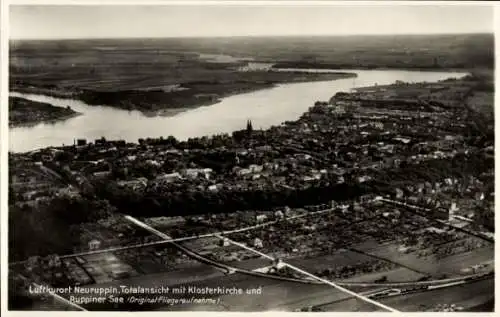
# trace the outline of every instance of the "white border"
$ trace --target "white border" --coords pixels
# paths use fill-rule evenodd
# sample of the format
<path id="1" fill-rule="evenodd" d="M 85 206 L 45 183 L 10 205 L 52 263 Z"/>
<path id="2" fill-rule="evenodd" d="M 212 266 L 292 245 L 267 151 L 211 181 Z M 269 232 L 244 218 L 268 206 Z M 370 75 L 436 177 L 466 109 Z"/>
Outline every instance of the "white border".
<path id="1" fill-rule="evenodd" d="M 464 6 L 462 5 L 479 6 L 494 6 L 495 4 L 489 1 L 395 1 L 380 0 L 376 1 L 372 0 L 346 1 L 316 0 L 256 0 L 252 1 L 238 0 L 146 0 L 79 0 L 6 0 L 11 5 L 43 5 L 47 4 L 60 5 L 239 5 L 237 6 L 246 5 L 254 6 L 269 5 L 277 5 L 324 6 L 337 6 L 341 5 L 358 6 L 374 5 L 381 6 L 408 5 L 422 6 L 439 5 Z"/>
<path id="2" fill-rule="evenodd" d="M 128 5 L 206 5 L 210 6 L 219 5 L 254 6 L 270 5 L 293 6 L 334 6 L 338 5 L 361 6 L 371 5 L 382 6 L 394 6 L 409 5 L 424 6 L 431 5 L 490 6 L 494 8 L 494 21 L 495 36 L 500 27 L 500 5 L 494 2 L 482 1 L 427 1 L 423 2 L 415 1 L 233 1 L 215 1 L 211 0 L 203 1 L 195 1 L 189 0 L 183 1 L 117 0 L 2 0 L 0 10 L 1 72 L 0 83 L 1 87 L 0 94 L 0 134 L 1 138 L 0 145 L 0 212 L 1 260 L 0 264 L 1 298 L 0 304 L 2 314 L 10 316 L 64 316 L 78 314 L 73 312 L 7 312 L 7 284 L 8 262 L 7 256 L 8 238 L 7 232 L 8 218 L 8 204 L 7 200 L 8 180 L 8 166 L 7 162 L 8 150 L 8 61 L 8 48 L 9 26 L 8 15 L 9 5 Z M 287 316 L 291 315 L 310 316 L 326 315 L 347 316 L 359 315 L 355 313 L 290 313 L 276 312 L 254 313 L 232 313 L 222 313 L 226 316 Z M 220 312 L 175 312 L 170 314 L 185 316 L 221 316 Z M 109 312 L 103 313 L 89 312 L 99 316 L 133 316 L 146 313 L 117 312 Z M 439 313 L 412 313 L 413 315 L 442 315 Z M 499 41 L 495 39 L 495 52 L 499 52 L 500 46 Z M 500 97 L 495 80 L 495 101 Z M 500 288 L 495 277 L 495 293 L 499 293 Z M 499 148 L 498 136 L 495 132 L 495 148 Z M 500 203 L 500 198 L 495 194 L 495 207 Z M 499 229 L 500 219 L 495 219 L 495 227 Z M 495 121 L 500 120 L 500 115 L 495 110 Z M 148 312 L 145 314 L 165 314 L 165 312 Z M 495 246 L 495 253 L 499 255 L 500 246 Z M 500 75 L 500 71 L 495 69 L 495 79 Z M 495 182 L 498 183 L 499 178 L 495 173 Z M 499 303 L 495 296 L 495 308 Z M 377 315 L 390 313 L 369 313 Z M 494 315 L 488 312 L 481 315 Z M 462 313 L 454 313 L 454 315 L 465 315 Z"/>

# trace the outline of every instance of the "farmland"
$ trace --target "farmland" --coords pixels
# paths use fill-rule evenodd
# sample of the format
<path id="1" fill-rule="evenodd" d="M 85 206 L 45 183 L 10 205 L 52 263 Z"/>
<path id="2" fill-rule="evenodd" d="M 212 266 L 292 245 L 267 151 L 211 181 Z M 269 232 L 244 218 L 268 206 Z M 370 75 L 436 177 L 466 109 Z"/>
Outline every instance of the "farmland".
<path id="1" fill-rule="evenodd" d="M 354 76 L 346 73 L 329 73 L 277 72 L 272 69 L 285 67 L 306 68 L 364 69 L 383 68 L 410 69 L 468 69 L 493 67 L 493 36 L 486 34 L 452 36 L 430 36 L 320 37 L 307 38 L 295 37 L 261 38 L 257 37 L 196 39 L 185 38 L 110 40 L 14 41 L 10 42 L 10 89 L 15 91 L 77 98 L 91 105 L 104 105 L 156 114 L 165 109 L 191 107 L 213 104 L 228 96 L 272 87 L 277 84 L 295 82 L 332 80 Z M 248 62 L 266 62 L 275 67 L 265 70 L 240 71 Z"/>

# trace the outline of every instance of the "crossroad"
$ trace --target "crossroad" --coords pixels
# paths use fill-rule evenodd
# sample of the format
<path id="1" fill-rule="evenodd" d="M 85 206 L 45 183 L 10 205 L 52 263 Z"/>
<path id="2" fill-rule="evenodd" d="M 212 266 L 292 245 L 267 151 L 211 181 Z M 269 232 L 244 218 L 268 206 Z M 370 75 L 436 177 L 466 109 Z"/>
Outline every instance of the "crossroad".
<path id="1" fill-rule="evenodd" d="M 341 291 L 359 299 L 372 304 L 378 307 L 391 312 L 398 312 L 398 310 L 378 302 L 363 295 L 361 295 L 320 277 L 294 266 L 288 263 L 282 262 L 275 258 L 243 244 L 217 234 L 217 237 L 225 240 L 232 244 L 236 245 L 264 257 L 276 262 L 278 261 L 289 268 L 320 282 L 326 284 L 335 288 Z M 125 219 L 155 234 L 164 239 L 169 239 L 169 236 L 130 216 L 125 216 Z"/>
<path id="2" fill-rule="evenodd" d="M 98 254 L 112 252 L 116 252 L 139 248 L 161 245 L 176 242 L 180 242 L 213 237 L 217 235 L 227 235 L 244 232 L 264 228 L 281 222 L 318 215 L 334 211 L 334 207 L 312 212 L 307 212 L 293 216 L 287 217 L 250 226 L 234 229 L 217 232 L 174 238 L 170 237 L 167 239 L 163 239 L 160 241 L 155 241 L 130 245 L 128 246 L 120 246 L 103 249 L 68 254 L 59 256 L 60 259 L 68 258 L 85 256 Z M 10 262 L 9 265 L 23 264 L 26 261 Z"/>
<path id="3" fill-rule="evenodd" d="M 414 282 L 374 283 L 351 282 L 347 283 L 329 281 L 293 265 L 241 243 L 228 238 L 227 235 L 237 233 L 263 228 L 284 221 L 301 218 L 309 216 L 332 212 L 336 208 L 330 208 L 312 212 L 308 212 L 290 217 L 284 217 L 279 219 L 241 228 L 185 237 L 173 238 L 162 232 L 131 216 L 123 216 L 126 220 L 140 227 L 163 239 L 158 241 L 91 251 L 77 253 L 60 256 L 60 258 L 68 258 L 108 252 L 114 252 L 143 247 L 167 244 L 172 244 L 183 252 L 199 261 L 231 273 L 239 272 L 245 274 L 253 273 L 253 272 L 233 267 L 208 259 L 193 251 L 177 243 L 196 239 L 214 237 L 228 242 L 274 262 L 279 267 L 286 267 L 308 277 L 310 282 L 326 284 L 354 297 L 388 311 L 395 312 L 399 312 L 397 310 L 374 300 L 371 296 L 355 292 L 345 288 L 344 286 L 368 286 L 401 287 L 429 286 L 430 287 L 445 287 L 449 284 L 465 283 L 466 281 L 484 277 L 494 272 L 474 274 L 466 277 L 461 277 L 441 280 Z M 414 210 L 425 211 L 431 210 L 426 208 L 384 198 L 379 198 L 384 202 L 404 206 Z M 85 310 L 84 308 L 69 301 L 60 295 L 53 293 L 49 293 L 55 300 L 67 304 L 76 309 L 81 310 Z M 476 236 L 479 234 L 472 234 Z"/>

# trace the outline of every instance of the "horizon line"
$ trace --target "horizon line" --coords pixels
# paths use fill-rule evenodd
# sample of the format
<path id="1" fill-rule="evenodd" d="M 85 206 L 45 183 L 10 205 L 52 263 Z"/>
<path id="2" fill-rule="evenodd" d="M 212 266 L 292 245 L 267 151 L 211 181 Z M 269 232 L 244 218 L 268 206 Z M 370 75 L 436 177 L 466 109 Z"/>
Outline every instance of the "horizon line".
<path id="1" fill-rule="evenodd" d="M 139 37 L 141 36 L 127 37 L 80 37 L 70 38 L 72 37 L 64 38 L 9 38 L 8 41 L 52 41 L 75 40 L 121 40 L 144 39 L 197 39 L 220 38 L 261 38 L 284 37 L 290 38 L 315 37 L 346 37 L 350 36 L 355 37 L 377 37 L 400 36 L 432 36 L 463 35 L 494 35 L 495 31 L 485 31 L 481 32 L 461 32 L 455 33 L 451 32 L 441 33 L 387 33 L 355 34 L 295 34 L 297 35 L 289 34 L 253 35 L 210 35 L 206 36 L 200 35 L 174 36 L 147 36 Z"/>

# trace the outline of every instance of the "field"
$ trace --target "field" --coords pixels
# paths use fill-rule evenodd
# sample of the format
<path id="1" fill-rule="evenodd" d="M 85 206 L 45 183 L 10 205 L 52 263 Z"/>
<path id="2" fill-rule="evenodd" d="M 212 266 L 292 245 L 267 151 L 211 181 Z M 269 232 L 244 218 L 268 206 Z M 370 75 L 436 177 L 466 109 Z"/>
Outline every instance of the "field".
<path id="1" fill-rule="evenodd" d="M 196 53 L 221 54 L 259 61 L 281 62 L 292 61 L 312 61 L 348 65 L 353 68 L 360 67 L 401 67 L 406 64 L 410 67 L 423 67 L 434 66 L 463 68 L 467 67 L 492 66 L 494 58 L 493 46 L 494 42 L 493 34 L 465 34 L 461 35 L 365 36 L 265 37 L 201 38 L 130 39 L 126 40 L 96 40 L 49 42 L 12 42 L 11 49 L 18 56 L 30 55 L 31 50 L 43 44 L 45 54 L 37 53 L 43 60 L 50 56 L 53 66 L 59 66 L 56 53 L 67 51 L 84 51 L 94 53 L 86 58 L 87 63 L 95 63 L 102 60 L 103 52 L 111 57 L 120 54 L 120 49 L 134 51 L 134 57 L 127 57 L 134 62 L 142 60 L 144 64 L 168 64 L 180 57 L 190 62 L 197 57 Z M 227 59 L 218 61 L 219 66 L 224 66 L 224 62 L 244 62 L 237 59 Z M 116 60 L 116 64 L 127 65 L 126 57 Z M 80 57 L 69 62 L 81 61 Z"/>
<path id="2" fill-rule="evenodd" d="M 453 36 L 361 37 L 320 37 L 300 38 L 290 37 L 268 38 L 154 39 L 131 40 L 10 41 L 10 90 L 53 95 L 63 97 L 72 96 L 92 105 L 106 105 L 126 109 L 137 109 L 148 113 L 170 108 L 192 107 L 212 104 L 229 95 L 267 88 L 279 83 L 337 79 L 353 76 L 345 73 L 331 74 L 310 74 L 261 70 L 240 71 L 240 67 L 247 65 L 248 61 L 260 61 L 285 66 L 326 68 L 394 68 L 417 69 L 464 69 L 493 67 L 493 36 L 486 34 Z"/>
<path id="3" fill-rule="evenodd" d="M 61 41 L 49 42 L 12 42 L 10 48 L 10 68 L 11 90 L 28 93 L 38 93 L 62 97 L 71 97 L 79 99 L 91 105 L 105 105 L 130 110 L 135 109 L 148 113 L 157 113 L 163 109 L 192 107 L 217 103 L 222 98 L 230 95 L 268 88 L 280 83 L 326 80 L 331 80 L 355 76 L 347 73 L 323 74 L 285 73 L 259 70 L 248 72 L 239 71 L 238 67 L 246 64 L 236 59 L 229 59 L 223 62 L 200 54 L 187 51 L 177 52 L 169 51 L 169 41 L 158 46 L 149 46 L 140 42 L 120 41 L 116 43 L 102 43 Z"/>

